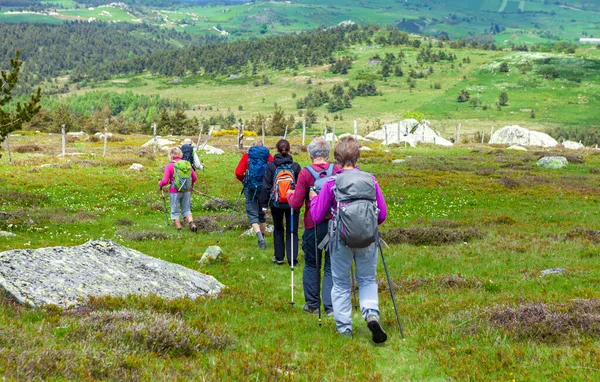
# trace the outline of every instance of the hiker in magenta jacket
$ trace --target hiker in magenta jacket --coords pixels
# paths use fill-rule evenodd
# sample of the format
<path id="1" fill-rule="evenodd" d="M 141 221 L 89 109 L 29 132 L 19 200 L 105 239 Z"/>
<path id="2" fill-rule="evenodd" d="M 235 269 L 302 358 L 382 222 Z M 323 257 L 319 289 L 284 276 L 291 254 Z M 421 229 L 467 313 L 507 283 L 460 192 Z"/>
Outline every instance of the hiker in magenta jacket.
<path id="1" fill-rule="evenodd" d="M 374 342 L 379 343 L 386 342 L 387 336 L 379 323 L 378 287 L 376 281 L 377 241 L 364 248 L 348 248 L 336 234 L 330 240 L 332 279 L 333 277 L 332 302 L 336 327 L 339 333 L 352 338 L 351 272 L 352 262 L 355 262 L 356 279 L 358 286 L 361 311 L 369 329 L 372 333 Z M 326 182 L 318 195 L 313 190 L 309 193 L 313 221 L 318 224 L 325 220 L 328 213 L 333 210 L 333 215 L 330 224 L 335 224 L 335 213 L 337 205 L 333 189 L 335 182 L 335 175 Z M 334 149 L 334 156 L 337 162 L 342 168 L 337 174 L 348 171 L 358 171 L 356 164 L 360 154 L 359 146 L 352 136 L 340 140 Z M 379 211 L 378 224 L 382 224 L 385 220 L 387 215 L 386 201 L 374 176 L 375 184 L 376 200 Z"/>
<path id="2" fill-rule="evenodd" d="M 174 181 L 174 163 L 182 159 L 182 152 L 180 148 L 176 147 L 170 150 L 168 155 L 170 161 L 165 167 L 163 179 L 159 181 L 158 185 L 161 192 L 163 192 L 162 187 L 169 185 L 169 197 L 171 213 L 171 218 L 174 222 L 175 227 L 179 230 L 181 230 L 181 226 L 180 213 L 185 218 L 188 223 L 189 227 L 192 232 L 197 232 L 197 228 L 193 220 L 191 209 L 191 190 L 184 192 L 178 192 L 172 185 Z M 196 182 L 197 177 L 193 168 L 191 169 L 192 185 Z"/>
<path id="3" fill-rule="evenodd" d="M 327 219 L 318 225 L 314 224 L 311 214 L 309 195 L 309 191 L 315 184 L 315 176 L 324 176 L 333 174 L 334 170 L 339 170 L 340 166 L 329 164 L 330 146 L 326 140 L 320 137 L 315 139 L 308 145 L 307 150 L 312 162 L 311 167 L 315 172 L 314 176 L 308 167 L 303 168 L 298 175 L 295 190 L 288 192 L 288 202 L 293 209 L 298 210 L 305 204 L 304 217 L 304 232 L 302 238 L 302 249 L 304 253 L 305 264 L 303 271 L 303 287 L 305 300 L 304 311 L 313 314 L 320 314 L 321 301 L 327 315 L 333 317 L 333 311 L 331 296 L 332 281 L 329 250 L 326 246 L 324 250 L 318 249 L 318 244 L 324 239 L 328 232 L 328 224 Z M 320 276 L 321 264 L 324 270 L 322 284 Z"/>

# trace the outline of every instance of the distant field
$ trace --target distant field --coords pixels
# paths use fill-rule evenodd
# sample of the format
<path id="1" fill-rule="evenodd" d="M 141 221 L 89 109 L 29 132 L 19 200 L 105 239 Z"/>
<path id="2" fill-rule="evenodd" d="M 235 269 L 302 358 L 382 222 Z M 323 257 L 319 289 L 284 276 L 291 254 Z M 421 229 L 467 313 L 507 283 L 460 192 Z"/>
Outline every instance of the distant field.
<path id="1" fill-rule="evenodd" d="M 60 12 L 59 18 L 76 19 L 88 19 L 92 17 L 104 21 L 130 22 L 137 18 L 146 23 L 187 31 L 192 34 L 217 33 L 212 27 L 220 26 L 220 30 L 225 30 L 234 39 L 280 34 L 330 26 L 345 20 L 351 20 L 361 24 L 372 23 L 391 25 L 403 20 L 415 20 L 421 27 L 421 33 L 432 35 L 445 31 L 453 38 L 460 38 L 471 35 L 489 35 L 491 25 L 497 24 L 507 30 L 516 30 L 515 35 L 538 34 L 541 42 L 551 42 L 561 39 L 576 41 L 583 33 L 600 35 L 600 26 L 598 19 L 600 7 L 594 7 L 592 2 L 578 1 L 566 2 L 567 6 L 541 1 L 491 0 L 467 0 L 459 2 L 451 0 L 439 0 L 434 3 L 422 1 L 401 2 L 379 1 L 366 2 L 345 0 L 341 1 L 326 0 L 322 1 L 307 0 L 295 2 L 281 2 L 261 1 L 249 4 L 184 7 L 177 9 L 155 9 L 138 6 L 130 12 L 116 8 L 74 9 L 72 0 L 62 0 L 58 2 L 63 8 L 72 8 Z M 528 39 L 515 39 L 509 38 L 495 38 L 498 43 L 509 42 L 528 43 Z M 23 17 L 4 15 L 0 21 L 23 22 Z M 40 22 L 55 22 L 51 17 L 34 19 Z"/>
<path id="2" fill-rule="evenodd" d="M 600 126 L 600 110 L 596 106 L 600 99 L 600 65 L 598 49 L 591 48 L 578 54 L 584 58 L 552 54 L 470 50 L 451 50 L 458 57 L 455 62 L 417 63 L 418 49 L 404 47 L 378 48 L 356 46 L 343 54 L 350 54 L 356 59 L 347 76 L 335 75 L 328 72 L 328 67 L 299 68 L 296 72 L 286 71 L 281 72 L 265 71 L 257 75 L 267 75 L 272 85 L 253 86 L 257 78 L 248 74 L 238 79 L 213 79 L 199 75 L 185 77 L 180 84 L 171 83 L 171 78 L 144 75 L 103 82 L 100 89 L 119 92 L 130 89 L 139 94 L 160 94 L 161 97 L 184 100 L 196 109 L 188 111 L 188 115 L 206 119 L 212 115 L 235 113 L 236 119 L 248 120 L 258 113 L 269 116 L 275 103 L 301 120 L 296 104 L 297 100 L 306 96 L 311 90 L 320 89 L 327 91 L 335 84 L 343 84 L 346 80 L 352 87 L 368 78 L 373 78 L 381 96 L 354 98 L 351 108 L 329 114 L 325 105 L 315 109 L 318 116 L 317 129 L 336 124 L 338 131 L 351 131 L 354 119 L 358 121 L 361 131 L 365 132 L 380 123 L 399 121 L 406 113 L 418 112 L 449 138 L 459 122 L 463 125 L 463 131 L 488 131 L 492 127 L 516 124 L 541 130 L 556 126 Z M 369 59 L 376 55 L 383 57 L 387 53 L 398 55 L 401 50 L 406 55 L 401 65 L 405 73 L 402 77 L 391 76 L 382 81 L 380 74 L 380 66 L 368 64 Z M 431 67 L 434 73 L 416 81 L 416 87 L 411 90 L 407 83 L 408 73 L 411 69 L 422 71 Z M 467 90 L 473 98 L 481 99 L 478 107 L 456 101 L 461 88 Z M 508 93 L 509 102 L 498 110 L 496 105 L 499 94 L 504 91 Z M 509 73 L 500 73 L 498 69 L 501 62 L 508 62 Z M 559 77 L 543 79 L 543 73 L 551 73 L 556 68 Z M 530 117 L 532 109 L 536 118 Z"/>

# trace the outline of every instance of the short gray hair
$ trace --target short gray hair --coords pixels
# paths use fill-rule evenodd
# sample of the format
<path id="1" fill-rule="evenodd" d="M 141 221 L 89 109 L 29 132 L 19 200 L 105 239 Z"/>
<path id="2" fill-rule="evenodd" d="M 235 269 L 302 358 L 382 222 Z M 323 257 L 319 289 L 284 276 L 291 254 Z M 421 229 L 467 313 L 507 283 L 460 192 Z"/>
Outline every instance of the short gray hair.
<path id="1" fill-rule="evenodd" d="M 310 158 L 314 159 L 319 158 L 329 159 L 330 150 L 330 146 L 329 142 L 324 139 L 319 137 L 320 138 L 316 138 L 311 142 L 310 142 L 307 148 Z"/>

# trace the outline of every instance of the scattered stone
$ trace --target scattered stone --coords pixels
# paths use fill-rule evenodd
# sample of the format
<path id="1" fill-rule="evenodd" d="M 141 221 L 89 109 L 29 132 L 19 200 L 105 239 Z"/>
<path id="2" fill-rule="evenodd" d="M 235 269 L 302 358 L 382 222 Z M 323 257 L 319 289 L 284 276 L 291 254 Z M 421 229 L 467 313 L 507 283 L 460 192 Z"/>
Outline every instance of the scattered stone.
<path id="1" fill-rule="evenodd" d="M 526 151 L 529 151 L 526 148 L 518 145 L 513 145 L 507 148 L 509 150 Z"/>
<path id="2" fill-rule="evenodd" d="M 124 297 L 131 294 L 140 295 L 155 294 L 162 298 L 169 299 L 188 297 L 194 299 L 200 296 L 216 296 L 224 286 L 213 277 L 205 275 L 182 266 L 152 257 L 135 250 L 119 245 L 109 240 L 101 239 L 87 242 L 79 246 L 42 248 L 34 250 L 13 250 L 0 253 L 0 287 L 21 304 L 40 306 L 51 304 L 66 307 L 82 305 L 91 296 L 109 296 Z"/>
<path id="3" fill-rule="evenodd" d="M 582 144 L 578 142 L 570 141 L 564 141 L 562 144 L 564 148 L 572 150 L 580 150 L 584 148 L 585 146 Z"/>
<path id="4" fill-rule="evenodd" d="M 255 234 L 254 230 L 255 229 L 251 228 L 249 229 L 240 235 L 240 237 L 250 236 L 254 236 Z M 274 227 L 273 225 L 267 225 L 266 228 L 266 232 L 271 233 L 273 233 Z"/>
<path id="5" fill-rule="evenodd" d="M 514 144 L 524 146 L 532 146 L 553 147 L 558 145 L 558 142 L 553 138 L 547 134 L 530 130 L 516 125 L 504 127 L 494 132 L 488 144 Z"/>
<path id="6" fill-rule="evenodd" d="M 394 159 L 396 160 L 392 160 L 392 164 L 398 164 L 406 162 L 406 160 L 404 159 Z"/>
<path id="7" fill-rule="evenodd" d="M 87 137 L 88 135 L 88 134 L 82 131 L 78 131 L 80 132 L 68 132 L 65 134 L 72 136 L 83 137 Z"/>
<path id="8" fill-rule="evenodd" d="M 541 158 L 537 161 L 537 165 L 544 168 L 553 169 L 560 169 L 566 167 L 568 163 L 567 159 L 565 157 L 557 156 L 550 156 Z"/>
<path id="9" fill-rule="evenodd" d="M 145 167 L 142 164 L 134 163 L 133 163 L 128 170 L 139 171 L 140 171 Z"/>
<path id="10" fill-rule="evenodd" d="M 4 231 L 0 231 L 0 237 L 9 237 L 16 236 L 15 234 L 10 232 Z"/>
<path id="11" fill-rule="evenodd" d="M 224 154 L 224 151 L 215 147 L 209 145 L 205 145 L 205 146 L 200 148 L 200 150 L 205 151 L 205 154 L 213 154 L 220 155 Z"/>
<path id="12" fill-rule="evenodd" d="M 200 264 L 204 264 L 204 263 L 212 261 L 216 259 L 223 253 L 222 249 L 218 246 L 209 246 L 199 261 Z"/>
<path id="13" fill-rule="evenodd" d="M 560 274 L 566 271 L 566 269 L 564 268 L 553 268 L 549 269 L 543 270 L 541 272 L 542 277 L 543 276 L 551 274 Z"/>
<path id="14" fill-rule="evenodd" d="M 366 146 L 363 146 L 358 150 L 363 151 L 372 151 L 372 149 L 371 148 Z"/>
<path id="15" fill-rule="evenodd" d="M 163 148 L 161 147 L 167 146 L 171 146 L 176 144 L 176 142 L 169 140 L 161 138 L 163 137 L 157 136 L 156 138 L 156 142 L 157 146 Z M 142 147 L 150 146 L 154 146 L 155 142 L 154 138 L 153 138 L 149 140 L 149 141 L 142 145 Z"/>
<path id="16" fill-rule="evenodd" d="M 356 140 L 361 141 L 371 142 L 371 140 L 363 137 L 362 136 L 357 134 L 356 136 Z M 351 136 L 354 137 L 354 134 L 346 133 L 345 133 L 338 136 L 339 139 L 343 138 L 347 136 Z"/>

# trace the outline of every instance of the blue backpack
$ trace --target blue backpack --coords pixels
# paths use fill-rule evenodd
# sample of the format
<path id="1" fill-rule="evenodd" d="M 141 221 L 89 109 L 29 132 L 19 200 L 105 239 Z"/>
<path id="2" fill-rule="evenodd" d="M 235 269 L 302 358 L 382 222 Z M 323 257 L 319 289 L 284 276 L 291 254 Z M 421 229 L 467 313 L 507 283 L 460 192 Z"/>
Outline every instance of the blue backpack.
<path id="1" fill-rule="evenodd" d="M 244 188 L 257 192 L 261 190 L 264 176 L 267 166 L 270 153 L 267 147 L 263 146 L 252 146 L 248 152 L 248 168 L 243 182 Z"/>
<path id="2" fill-rule="evenodd" d="M 314 179 L 314 185 L 316 193 L 319 194 L 323 186 L 328 179 L 333 176 L 334 172 L 335 164 L 329 164 L 328 168 L 324 170 L 318 171 L 314 167 L 310 166 L 305 167 L 310 173 Z"/>

